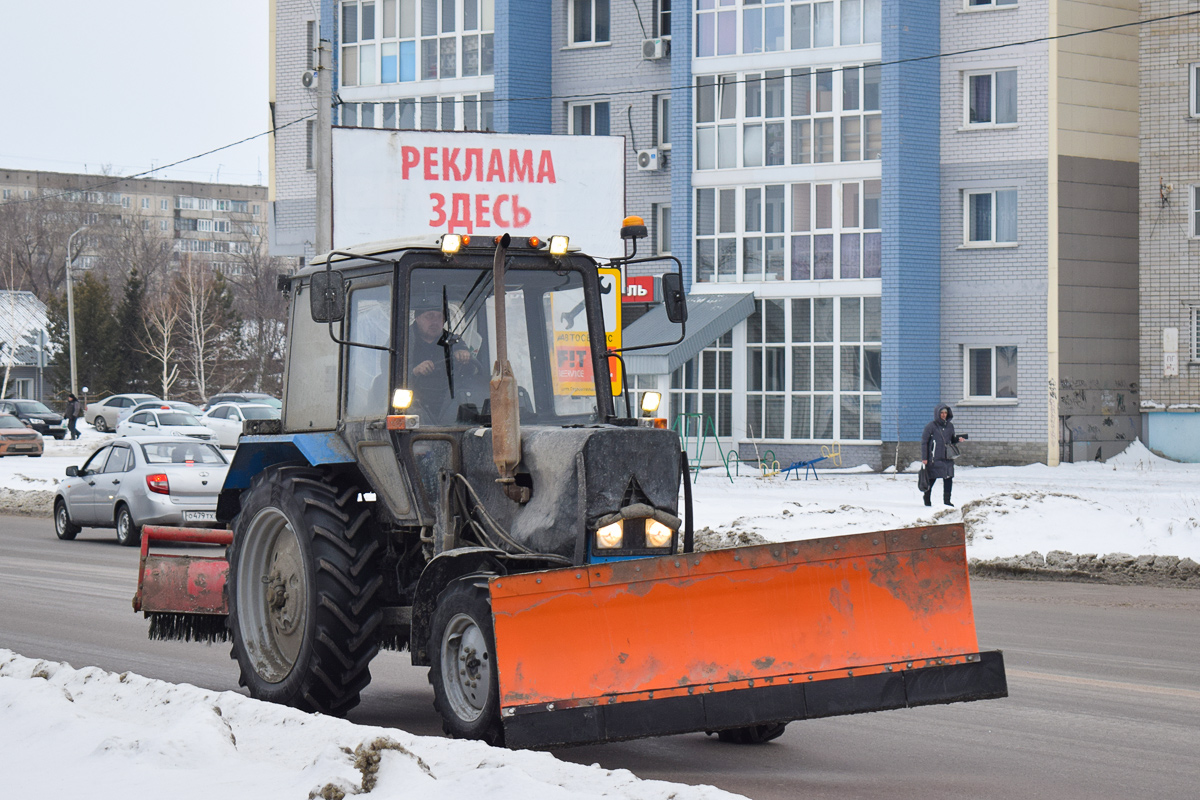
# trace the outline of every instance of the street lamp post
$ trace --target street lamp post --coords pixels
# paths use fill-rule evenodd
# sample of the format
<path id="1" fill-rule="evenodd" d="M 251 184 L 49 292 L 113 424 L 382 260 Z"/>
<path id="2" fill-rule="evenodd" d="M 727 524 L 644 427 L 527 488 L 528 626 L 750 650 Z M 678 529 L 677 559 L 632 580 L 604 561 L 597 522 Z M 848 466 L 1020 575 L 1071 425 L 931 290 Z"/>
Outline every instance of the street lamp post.
<path id="1" fill-rule="evenodd" d="M 73 299 L 73 283 L 72 274 L 74 259 L 72 255 L 72 244 L 76 235 L 85 231 L 90 226 L 83 226 L 69 236 L 66 254 L 66 274 L 68 313 L 68 326 L 69 352 L 71 379 L 71 394 L 77 394 L 78 390 L 77 369 L 75 339 L 75 321 Z"/>

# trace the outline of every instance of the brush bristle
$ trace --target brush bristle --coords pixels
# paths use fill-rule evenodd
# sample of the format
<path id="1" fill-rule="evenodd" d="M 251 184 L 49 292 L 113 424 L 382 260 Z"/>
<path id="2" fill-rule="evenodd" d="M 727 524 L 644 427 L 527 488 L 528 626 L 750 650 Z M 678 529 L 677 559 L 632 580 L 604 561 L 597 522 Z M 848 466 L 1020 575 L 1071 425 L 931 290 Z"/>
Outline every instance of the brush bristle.
<path id="1" fill-rule="evenodd" d="M 218 614 L 174 613 L 147 613 L 150 623 L 148 634 L 151 640 L 176 640 L 212 643 L 229 641 L 229 633 L 226 622 L 226 615 Z"/>

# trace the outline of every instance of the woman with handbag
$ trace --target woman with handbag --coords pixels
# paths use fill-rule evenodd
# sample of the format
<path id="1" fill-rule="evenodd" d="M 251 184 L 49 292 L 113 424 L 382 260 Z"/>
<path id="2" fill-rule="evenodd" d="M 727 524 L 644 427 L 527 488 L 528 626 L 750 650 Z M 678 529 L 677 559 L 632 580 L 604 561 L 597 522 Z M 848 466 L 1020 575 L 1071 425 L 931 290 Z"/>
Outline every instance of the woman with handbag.
<path id="1" fill-rule="evenodd" d="M 953 506 L 951 499 L 954 471 L 954 460 L 959 454 L 957 443 L 968 438 L 966 434 L 956 435 L 952 424 L 953 412 L 948 404 L 939 404 L 935 410 L 934 419 L 926 425 L 922 435 L 922 467 L 928 471 L 928 486 L 923 493 L 925 506 L 931 506 L 931 494 L 934 481 L 940 478 L 943 482 L 943 501 L 945 506 Z"/>

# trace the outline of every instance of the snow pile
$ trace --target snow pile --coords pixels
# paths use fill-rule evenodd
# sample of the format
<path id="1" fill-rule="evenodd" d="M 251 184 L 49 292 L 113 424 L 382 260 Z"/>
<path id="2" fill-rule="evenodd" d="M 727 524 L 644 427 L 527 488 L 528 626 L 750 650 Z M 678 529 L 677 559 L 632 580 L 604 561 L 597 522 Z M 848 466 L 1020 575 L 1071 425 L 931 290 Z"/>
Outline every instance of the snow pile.
<path id="1" fill-rule="evenodd" d="M 918 462 L 902 473 L 865 473 L 858 467 L 834 470 L 819 469 L 818 479 L 778 475 L 764 477 L 755 470 L 745 470 L 730 482 L 723 467 L 703 470 L 693 488 L 698 548 L 709 549 L 768 541 L 782 541 L 960 521 L 968 532 L 968 556 L 985 560 L 1037 553 L 1168 555 L 1200 560 L 1200 497 L 1194 489 L 1200 482 L 1200 464 L 1181 464 L 1157 457 L 1136 441 L 1126 451 L 1108 461 L 1048 466 L 1038 464 L 1016 467 L 956 468 L 952 507 L 943 507 L 940 481 L 933 489 L 934 506 L 925 507 L 916 485 Z"/>
<path id="2" fill-rule="evenodd" d="M 561 762 L 548 753 L 495 749 L 480 743 L 414 736 L 399 730 L 370 727 L 256 701 L 231 692 L 220 693 L 91 668 L 76 670 L 66 665 L 29 659 L 0 649 L 0 770 L 9 797 L 169 797 L 173 800 L 337 798 L 370 792 L 372 797 L 430 800 L 486 797 L 501 800 L 586 800 L 613 797 L 653 800 L 714 800 L 737 797 L 709 786 L 694 787 L 658 781 L 642 781 L 625 769 L 613 771 Z"/>

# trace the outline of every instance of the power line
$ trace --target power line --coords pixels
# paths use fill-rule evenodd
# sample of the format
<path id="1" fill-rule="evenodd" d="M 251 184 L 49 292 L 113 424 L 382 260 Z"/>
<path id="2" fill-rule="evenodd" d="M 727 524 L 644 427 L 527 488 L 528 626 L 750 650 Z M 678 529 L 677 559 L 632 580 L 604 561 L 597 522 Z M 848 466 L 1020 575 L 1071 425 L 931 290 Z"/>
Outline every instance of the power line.
<path id="1" fill-rule="evenodd" d="M 276 132 L 316 116 L 315 112 L 287 123 L 273 127 L 272 129 L 249 136 L 242 139 L 153 169 L 127 176 L 117 176 L 81 190 L 70 190 L 48 195 L 11 200 L 0 204 L 1 205 L 11 205 L 44 201 L 66 196 L 73 194 L 79 191 L 93 191 L 125 181 L 140 179 L 153 174 L 236 146 Z"/>
<path id="2" fill-rule="evenodd" d="M 917 56 L 881 62 L 875 62 L 865 65 L 872 67 L 888 67 L 1016 47 L 1048 42 L 1091 34 L 1109 32 L 1120 29 L 1200 15 L 1200 9 L 1154 18 L 1061 34 L 1045 36 L 1031 39 L 977 47 L 955 51 L 949 51 L 923 56 Z M 671 91 L 697 89 L 696 83 L 675 86 L 570 95 L 555 95 L 498 99 L 493 102 L 524 102 L 548 100 L 573 100 L 655 93 L 659 94 Z M 834 72 L 861 68 L 857 65 L 849 67 L 811 67 L 815 70 Z M 760 79 L 744 79 L 726 82 L 726 84 L 753 82 Z"/>
<path id="3" fill-rule="evenodd" d="M 1200 15 L 1200 9 L 1159 17 L 1012 42 L 997 44 L 863 65 L 881 68 L 940 59 L 1061 40 Z M 268 130 L 181 160 L 133 175 L 116 177 L 88 188 L 91 192 L 123 181 L 139 179 L 178 165 L 204 157 L 279 131 L 314 117 L 314 112 Z M 515 98 L 492 98 L 491 103 L 516 103 L 549 100 L 572 100 L 647 94 L 659 94 L 671 91 L 696 89 L 698 84 L 690 83 L 686 85 L 569 95 L 551 95 Z M 66 191 L 56 194 L 6 201 L 0 205 L 36 202 L 69 195 L 75 191 Z M 820 68 L 821 71 L 835 72 L 861 68 L 857 65 L 852 67 L 838 67 Z M 744 78 L 736 81 L 724 82 L 725 85 L 758 81 L 762 78 Z M 465 99 L 454 98 L 455 103 L 466 103 Z"/>

